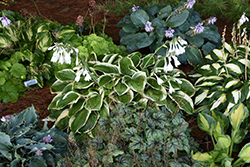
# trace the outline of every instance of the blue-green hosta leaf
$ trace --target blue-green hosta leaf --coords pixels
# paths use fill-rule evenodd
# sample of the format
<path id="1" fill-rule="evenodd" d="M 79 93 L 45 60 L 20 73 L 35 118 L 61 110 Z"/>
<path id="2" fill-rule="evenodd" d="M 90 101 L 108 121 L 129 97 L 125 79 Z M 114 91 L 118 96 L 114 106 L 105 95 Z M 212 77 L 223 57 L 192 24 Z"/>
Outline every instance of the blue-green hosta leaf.
<path id="1" fill-rule="evenodd" d="M 135 33 L 139 31 L 139 27 L 134 25 L 133 23 L 127 23 L 129 24 L 125 24 L 122 28 L 123 31 L 127 33 Z"/>
<path id="2" fill-rule="evenodd" d="M 221 94 L 218 100 L 214 102 L 210 110 L 213 110 L 218 107 L 218 106 L 226 101 L 226 94 L 222 93 L 224 94 Z"/>
<path id="3" fill-rule="evenodd" d="M 110 63 L 97 62 L 94 66 L 93 68 L 96 70 L 100 71 L 104 73 L 119 73 L 119 69 L 118 66 L 110 64 Z"/>
<path id="4" fill-rule="evenodd" d="M 188 113 L 191 114 L 194 112 L 194 107 L 193 102 L 190 96 L 189 96 L 185 93 L 181 91 L 178 91 L 176 92 L 171 95 L 174 99 L 180 108 L 181 109 L 182 109 Z"/>
<path id="5" fill-rule="evenodd" d="M 69 125 L 72 131 L 75 133 L 82 127 L 85 125 L 91 113 L 91 111 L 86 109 L 82 109 L 84 110 L 81 110 L 77 116 L 73 118 L 73 121 L 71 120 Z"/>
<path id="6" fill-rule="evenodd" d="M 238 156 L 242 159 L 245 161 L 243 162 L 250 163 L 250 143 L 247 143 L 241 150 Z"/>
<path id="7" fill-rule="evenodd" d="M 53 83 L 53 84 L 50 88 L 51 92 L 54 94 L 55 93 L 59 93 L 63 90 L 66 85 L 68 85 L 68 82 L 59 80 L 57 80 L 57 81 Z"/>
<path id="8" fill-rule="evenodd" d="M 133 70 L 132 72 L 131 67 L 135 66 L 134 65 L 131 59 L 127 57 L 124 57 L 120 59 L 118 63 L 119 69 L 121 73 L 121 74 L 126 75 L 131 75 L 133 74 Z"/>
<path id="9" fill-rule="evenodd" d="M 146 55 L 144 58 L 143 56 L 142 63 L 140 66 L 143 70 L 144 69 L 155 64 L 155 55 L 153 54 L 150 54 Z"/>
<path id="10" fill-rule="evenodd" d="M 86 106 L 85 104 L 86 109 L 91 110 L 99 111 L 101 108 L 103 103 L 104 93 L 100 93 L 102 94 L 98 94 L 88 98 L 86 101 Z"/>
<path id="11" fill-rule="evenodd" d="M 115 86 L 115 92 L 120 96 L 128 92 L 129 91 L 129 87 L 125 84 L 121 82 L 118 82 Z"/>
<path id="12" fill-rule="evenodd" d="M 190 64 L 194 66 L 198 65 L 203 63 L 202 59 L 202 55 L 200 50 L 195 47 L 187 47 L 186 50 L 187 59 Z"/>
<path id="13" fill-rule="evenodd" d="M 78 100 L 81 96 L 81 95 L 75 92 L 71 91 L 67 93 L 62 97 L 62 98 L 61 100 L 57 102 L 57 108 L 60 109 L 61 109 L 70 104 L 77 102 Z"/>
<path id="14" fill-rule="evenodd" d="M 58 71 L 55 75 L 58 80 L 65 81 L 73 81 L 75 79 L 76 75 L 74 71 L 70 69 L 63 69 L 65 70 Z"/>
<path id="15" fill-rule="evenodd" d="M 229 114 L 229 118 L 232 126 L 234 130 L 238 130 L 240 127 L 240 126 L 244 119 L 248 117 L 249 113 L 248 109 L 241 103 L 236 105 L 231 109 L 231 110 Z"/>
<path id="16" fill-rule="evenodd" d="M 231 63 L 224 65 L 230 70 L 238 74 L 242 74 L 242 69 L 241 71 L 240 67 L 235 64 Z"/>
<path id="17" fill-rule="evenodd" d="M 198 116 L 198 118 L 197 119 L 199 128 L 203 130 L 204 131 L 206 131 L 209 135 L 213 135 L 211 134 L 214 129 L 216 125 L 216 122 L 213 117 L 207 114 L 203 114 L 199 113 Z"/>
<path id="18" fill-rule="evenodd" d="M 12 160 L 12 156 L 11 153 L 8 152 L 11 151 L 12 147 L 13 147 L 11 142 L 10 141 L 10 137 L 4 133 L 2 132 L 0 132 L 0 153 L 10 161 Z"/>
<path id="19" fill-rule="evenodd" d="M 182 13 L 176 15 L 172 15 L 168 21 L 167 19 L 167 26 L 170 27 L 177 27 L 183 24 L 187 19 L 189 15 L 189 11 L 187 10 L 183 10 Z"/>
<path id="20" fill-rule="evenodd" d="M 131 17 L 130 15 L 132 21 L 134 25 L 144 28 L 145 28 L 146 22 L 149 21 L 149 17 L 148 15 L 144 10 L 140 9 L 134 12 L 132 12 Z"/>
<path id="21" fill-rule="evenodd" d="M 132 77 L 133 78 L 128 77 L 124 77 L 123 80 L 125 83 L 126 84 L 133 90 L 136 92 L 141 93 L 143 93 L 144 88 L 145 90 L 146 81 L 147 77 L 145 72 L 139 71 L 135 73 L 134 73 Z"/>
<path id="22" fill-rule="evenodd" d="M 22 78 L 20 77 L 27 74 L 27 70 L 26 70 L 25 66 L 19 63 L 15 63 L 15 65 L 14 63 L 10 70 L 10 73 L 17 78 Z"/>
<path id="23" fill-rule="evenodd" d="M 202 93 L 201 93 L 195 97 L 195 102 L 193 102 L 197 105 L 202 102 L 206 97 L 207 99 L 207 95 L 209 91 L 210 90 L 203 90 Z"/>

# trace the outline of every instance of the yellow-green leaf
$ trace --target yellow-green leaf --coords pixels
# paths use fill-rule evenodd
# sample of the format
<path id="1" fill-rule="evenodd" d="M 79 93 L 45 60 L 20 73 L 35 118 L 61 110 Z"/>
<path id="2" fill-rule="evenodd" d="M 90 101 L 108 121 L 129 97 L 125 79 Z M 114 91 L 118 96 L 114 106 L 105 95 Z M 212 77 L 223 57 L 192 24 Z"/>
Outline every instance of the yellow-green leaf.
<path id="1" fill-rule="evenodd" d="M 229 114 L 229 118 L 232 126 L 234 129 L 239 129 L 240 126 L 243 121 L 247 116 L 248 118 L 248 111 L 247 107 L 246 107 L 241 103 L 236 105 L 231 109 L 231 110 Z"/>
<path id="2" fill-rule="evenodd" d="M 250 143 L 247 143 L 241 150 L 238 156 L 243 159 L 246 163 L 250 163 Z"/>

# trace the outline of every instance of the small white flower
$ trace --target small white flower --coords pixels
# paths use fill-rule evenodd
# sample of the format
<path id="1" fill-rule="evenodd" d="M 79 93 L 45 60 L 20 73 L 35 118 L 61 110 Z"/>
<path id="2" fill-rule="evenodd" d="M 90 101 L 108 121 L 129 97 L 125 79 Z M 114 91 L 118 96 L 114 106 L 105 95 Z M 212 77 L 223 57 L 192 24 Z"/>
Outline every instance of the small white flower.
<path id="1" fill-rule="evenodd" d="M 50 121 L 50 119 L 48 118 L 44 118 L 46 119 L 42 119 L 42 121 Z"/>
<path id="2" fill-rule="evenodd" d="M 175 91 L 170 82 L 171 81 L 168 81 L 169 85 L 169 92 L 171 95 L 174 91 L 175 93 Z"/>
<path id="3" fill-rule="evenodd" d="M 91 80 L 91 76 L 90 76 L 88 71 L 86 69 L 82 69 L 82 64 L 79 64 L 79 66 L 73 68 L 73 70 L 77 70 L 75 80 L 76 82 L 80 82 L 79 81 L 82 74 L 85 78 L 83 79 L 86 81 L 90 81 Z"/>
<path id="4" fill-rule="evenodd" d="M 171 41 L 170 40 L 169 46 L 170 44 L 170 47 L 168 51 L 170 53 L 175 53 L 176 57 L 177 56 L 181 54 L 185 53 L 185 47 L 187 46 L 184 46 L 188 43 L 186 41 L 179 37 L 177 38 L 176 38 Z"/>
<path id="5" fill-rule="evenodd" d="M 247 27 L 243 28 L 243 33 L 242 31 L 241 37 L 242 37 L 247 33 L 246 28 Z"/>
<path id="6" fill-rule="evenodd" d="M 0 18 L 0 19 L 2 23 L 2 24 L 4 27 L 8 27 L 11 22 L 11 20 L 10 20 L 5 16 L 1 17 Z"/>
<path id="7" fill-rule="evenodd" d="M 249 21 L 248 17 L 245 16 L 245 12 L 243 12 L 243 14 L 240 19 L 239 22 L 239 26 L 241 26 L 244 22 L 248 21 L 247 22 Z"/>
<path id="8" fill-rule="evenodd" d="M 90 77 L 89 73 L 87 73 L 84 79 L 86 81 L 90 81 L 91 79 L 91 75 Z"/>
<path id="9" fill-rule="evenodd" d="M 172 56 L 172 57 L 174 61 L 175 67 L 178 67 L 180 64 L 181 66 L 181 64 L 176 56 Z"/>
<path id="10" fill-rule="evenodd" d="M 165 58 L 164 71 L 166 74 L 168 71 L 172 71 L 173 69 L 173 67 L 171 63 L 171 57 L 168 57 L 168 64 Z"/>
<path id="11" fill-rule="evenodd" d="M 182 81 L 181 80 L 177 78 L 173 78 L 178 84 L 182 84 Z"/>
<path id="12" fill-rule="evenodd" d="M 160 85 L 162 85 L 162 84 L 164 81 L 155 74 L 155 75 L 157 79 L 157 83 Z"/>

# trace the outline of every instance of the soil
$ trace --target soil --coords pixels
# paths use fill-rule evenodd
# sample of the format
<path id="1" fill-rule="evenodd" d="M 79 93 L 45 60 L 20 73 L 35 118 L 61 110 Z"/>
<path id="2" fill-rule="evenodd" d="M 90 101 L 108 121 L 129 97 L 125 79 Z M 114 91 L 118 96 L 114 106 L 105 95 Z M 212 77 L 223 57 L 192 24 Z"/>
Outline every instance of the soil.
<path id="1" fill-rule="evenodd" d="M 89 7 L 89 0 L 73 0 L 75 1 L 64 0 L 16 0 L 16 2 L 11 4 L 8 6 L 1 6 L 0 9 L 4 9 L 11 10 L 16 12 L 20 12 L 24 16 L 31 15 L 46 18 L 52 21 L 56 21 L 64 24 L 71 23 L 75 23 L 76 19 L 79 14 L 84 16 Z M 40 119 L 46 118 L 49 114 L 47 108 L 51 101 L 55 95 L 52 95 L 48 86 L 41 89 L 37 88 L 31 88 L 24 94 L 20 96 L 17 102 L 13 103 L 0 103 L 0 117 L 4 116 L 9 114 L 18 113 L 31 106 L 32 104 L 39 113 Z M 192 130 L 191 134 L 200 145 L 203 151 L 211 151 L 212 147 L 211 141 L 206 133 L 198 128 L 197 121 L 194 117 L 186 121 L 188 121 Z M 116 25 L 122 17 L 118 17 L 113 14 L 108 13 L 107 18 L 108 22 L 105 31 L 106 34 L 112 38 L 115 44 L 119 44 L 119 34 L 120 28 L 116 27 Z M 218 32 L 222 35 L 223 29 L 225 25 L 228 25 L 226 36 L 226 41 L 231 41 L 230 30 L 232 24 L 226 20 L 218 19 L 215 25 L 219 28 Z M 96 22 L 100 22 L 104 17 L 103 13 L 98 13 L 96 16 Z M 181 69 L 187 74 L 194 68 L 190 67 L 182 66 Z M 100 0 L 97 2 L 103 3 L 106 1 L 104 0 Z M 205 19 L 211 16 L 203 16 Z"/>

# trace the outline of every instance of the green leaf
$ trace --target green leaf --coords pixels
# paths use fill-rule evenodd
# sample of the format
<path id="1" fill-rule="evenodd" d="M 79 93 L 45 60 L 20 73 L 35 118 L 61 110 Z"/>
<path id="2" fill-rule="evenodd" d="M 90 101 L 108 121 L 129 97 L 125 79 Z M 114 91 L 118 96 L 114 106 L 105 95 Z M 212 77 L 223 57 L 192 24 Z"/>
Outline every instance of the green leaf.
<path id="1" fill-rule="evenodd" d="M 144 58 L 143 56 L 142 63 L 141 65 L 140 65 L 142 69 L 144 69 L 155 64 L 155 55 L 153 54 L 150 54 L 146 55 Z"/>
<path id="2" fill-rule="evenodd" d="M 242 71 L 238 65 L 231 63 L 224 65 L 230 70 L 238 74 L 242 74 Z"/>
<path id="3" fill-rule="evenodd" d="M 238 130 L 240 127 L 240 126 L 244 119 L 248 117 L 249 112 L 247 108 L 248 107 L 246 107 L 241 103 L 236 105 L 231 109 L 231 110 L 229 114 L 229 116 L 230 122 L 234 130 Z"/>
<path id="4" fill-rule="evenodd" d="M 129 33 L 137 33 L 135 32 L 139 31 L 139 27 L 136 26 L 132 23 L 127 23 L 129 24 L 125 24 L 122 29 L 124 32 Z"/>
<path id="5" fill-rule="evenodd" d="M 0 35 L 0 48 L 7 48 L 11 46 L 11 41 L 8 36 L 2 33 Z"/>
<path id="6" fill-rule="evenodd" d="M 65 69 L 61 71 L 59 71 L 55 74 L 57 75 L 55 75 L 58 80 L 65 81 L 73 81 L 75 79 L 76 75 L 74 71 L 70 69 Z"/>
<path id="7" fill-rule="evenodd" d="M 110 82 L 112 78 L 110 78 L 112 77 L 108 74 L 104 75 L 101 75 L 98 79 L 98 83 L 100 87 L 101 87 Z"/>
<path id="8" fill-rule="evenodd" d="M 78 131 L 82 133 L 86 133 L 92 130 L 96 125 L 100 116 L 98 115 L 93 112 L 92 112 L 89 117 L 85 125 L 83 126 L 85 127 L 83 127 Z"/>
<path id="9" fill-rule="evenodd" d="M 124 57 L 120 59 L 118 63 L 120 72 L 122 73 L 120 74 L 127 75 L 132 75 L 133 73 L 132 69 L 131 71 L 131 67 L 132 67 L 134 66 L 132 61 L 131 59 L 127 57 Z"/>
<path id="10" fill-rule="evenodd" d="M 183 24 L 187 19 L 189 15 L 189 14 L 188 10 L 183 10 L 182 13 L 176 15 L 172 15 L 168 21 L 167 22 L 167 26 L 169 27 L 173 27 L 171 28 L 176 27 L 177 27 Z"/>
<path id="11" fill-rule="evenodd" d="M 57 106 L 58 109 L 61 109 L 70 104 L 75 103 L 79 99 L 81 95 L 75 92 L 71 91 L 67 93 L 66 93 L 60 101 L 58 101 Z"/>
<path id="12" fill-rule="evenodd" d="M 245 161 L 243 162 L 250 163 L 250 143 L 247 143 L 241 150 L 238 156 L 242 159 Z"/>
<path id="13" fill-rule="evenodd" d="M 226 93 L 225 95 L 224 93 L 220 95 L 219 99 L 214 102 L 210 110 L 213 110 L 218 107 L 223 103 L 226 102 Z"/>
<path id="14" fill-rule="evenodd" d="M 68 116 L 70 117 L 76 114 L 79 110 L 83 109 L 85 102 L 84 104 L 85 100 L 84 98 L 80 98 L 77 102 L 77 103 L 72 104 L 69 110 L 69 112 Z"/>
<path id="15" fill-rule="evenodd" d="M 193 101 L 192 101 L 191 97 L 186 94 L 185 93 L 181 91 L 178 91 L 176 92 L 171 95 L 174 99 L 180 108 L 187 112 L 187 113 L 192 114 L 194 111 Z"/>
<path id="16" fill-rule="evenodd" d="M 143 140 L 140 136 L 136 135 L 135 136 L 130 138 L 131 142 L 129 145 L 129 148 L 135 150 L 139 150 L 139 153 L 145 150 L 146 148 L 146 146 Z"/>
<path id="17" fill-rule="evenodd" d="M 56 93 L 58 93 L 62 91 L 67 84 L 68 86 L 68 82 L 63 81 L 59 80 L 56 81 L 56 83 L 55 81 L 51 87 L 50 86 L 51 92 Z"/>
<path id="18" fill-rule="evenodd" d="M 47 167 L 47 163 L 46 162 L 42 156 L 32 156 L 29 164 L 29 167 Z"/>
<path id="19" fill-rule="evenodd" d="M 215 120 L 215 121 L 220 123 L 220 124 L 223 128 L 224 132 L 225 131 L 227 130 L 229 126 L 229 122 L 227 116 L 220 112 L 214 111 L 215 110 L 211 111 L 211 115 Z"/>
<path id="20" fill-rule="evenodd" d="M 47 33 L 43 35 L 39 40 L 38 38 L 37 44 L 37 48 L 41 50 L 42 52 L 46 52 L 51 45 L 52 43 L 52 39 L 50 33 L 51 32 L 47 32 Z"/>
<path id="21" fill-rule="evenodd" d="M 100 71 L 104 73 L 119 73 L 119 70 L 117 66 L 115 65 L 113 65 L 109 63 L 107 63 L 99 62 L 95 64 L 93 68 L 96 70 Z"/>
<path id="22" fill-rule="evenodd" d="M 79 113 L 74 119 L 70 125 L 71 130 L 75 133 L 82 127 L 85 125 L 91 113 L 91 111 L 86 109 L 84 109 L 79 112 Z"/>
<path id="23" fill-rule="evenodd" d="M 144 95 L 149 99 L 157 103 L 157 102 L 161 101 L 165 99 L 167 94 L 166 90 L 162 87 L 161 86 L 161 90 L 157 90 L 150 87 L 145 90 L 144 91 Z"/>
<path id="24" fill-rule="evenodd" d="M 99 111 L 101 109 L 103 102 L 104 95 L 103 92 L 100 96 L 100 94 L 96 95 L 93 96 L 88 98 L 86 101 L 86 106 L 85 104 L 86 109 L 90 110 L 94 110 Z"/>
<path id="25" fill-rule="evenodd" d="M 192 83 L 186 79 L 184 78 L 178 78 L 182 83 L 178 86 L 180 86 L 180 90 L 181 90 L 187 94 L 188 96 L 192 97 L 195 93 L 196 91 Z"/>
<path id="26" fill-rule="evenodd" d="M 132 21 L 134 25 L 141 27 L 142 27 L 144 28 L 146 24 L 147 21 L 149 21 L 149 17 L 147 13 L 143 10 L 142 9 L 138 9 L 137 11 L 131 13 L 131 17 L 130 15 Z"/>
<path id="27" fill-rule="evenodd" d="M 8 152 L 11 151 L 12 147 L 13 147 L 10 141 L 10 137 L 4 133 L 2 132 L 0 132 L 0 150 L 1 154 L 9 160 L 11 161 L 12 160 L 12 156 L 11 153 Z"/>
<path id="28" fill-rule="evenodd" d="M 207 114 L 203 114 L 199 113 L 198 116 L 198 124 L 199 128 L 203 130 L 204 131 L 206 131 L 209 135 L 213 135 L 211 133 L 213 130 L 216 124 L 216 120 L 215 122 L 214 118 Z"/>
<path id="29" fill-rule="evenodd" d="M 27 74 L 27 72 L 25 66 L 19 63 L 15 63 L 15 65 L 14 63 L 10 70 L 10 73 L 17 78 L 22 78 L 20 77 Z"/>
<path id="30" fill-rule="evenodd" d="M 197 152 L 196 154 L 192 155 L 192 157 L 193 159 L 198 161 L 201 162 L 207 162 L 208 160 L 208 163 L 211 159 L 212 161 L 212 156 L 207 153 L 205 153 Z"/>
<path id="31" fill-rule="evenodd" d="M 131 102 L 133 100 L 134 96 L 134 94 L 132 90 L 127 91 L 125 94 L 124 94 L 120 96 L 119 96 L 115 94 L 114 95 L 115 101 L 116 99 L 118 103 L 122 103 L 126 104 Z"/>
<path id="32" fill-rule="evenodd" d="M 202 91 L 203 92 L 195 96 L 195 104 L 197 105 L 203 101 L 205 98 L 206 100 L 209 90 L 206 90 L 206 89 Z"/>
<path id="33" fill-rule="evenodd" d="M 120 96 L 128 92 L 129 91 L 129 87 L 125 84 L 121 82 L 118 82 L 115 86 L 115 90 L 118 95 Z"/>
<path id="34" fill-rule="evenodd" d="M 226 135 L 222 135 L 218 137 L 217 140 L 218 144 L 222 149 L 226 149 L 229 148 L 230 144 L 231 146 L 231 140 L 230 136 Z"/>
<path id="35" fill-rule="evenodd" d="M 203 63 L 202 59 L 202 55 L 200 50 L 195 47 L 188 47 L 186 48 L 186 52 L 187 58 L 188 60 L 191 65 L 196 66 Z"/>
<path id="36" fill-rule="evenodd" d="M 126 84 L 133 90 L 139 93 L 143 93 L 143 91 L 145 87 L 146 83 L 146 79 L 147 77 L 145 72 L 139 71 L 135 73 L 134 73 L 132 77 L 133 78 L 128 77 L 124 77 L 124 79 L 123 79 Z"/>

